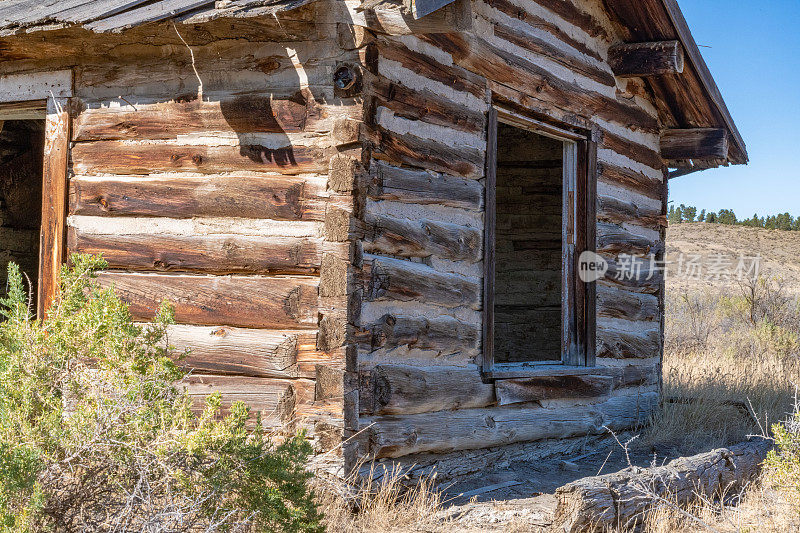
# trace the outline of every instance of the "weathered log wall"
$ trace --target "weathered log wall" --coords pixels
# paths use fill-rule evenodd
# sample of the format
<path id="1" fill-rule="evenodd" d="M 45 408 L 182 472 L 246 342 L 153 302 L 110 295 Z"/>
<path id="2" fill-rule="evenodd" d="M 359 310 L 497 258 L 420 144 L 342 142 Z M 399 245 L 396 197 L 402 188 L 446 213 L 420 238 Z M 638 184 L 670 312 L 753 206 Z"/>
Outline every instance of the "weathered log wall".
<path id="1" fill-rule="evenodd" d="M 169 330 L 169 343 L 192 352 L 180 363 L 193 370 L 185 384 L 196 398 L 218 389 L 226 406 L 240 398 L 262 413 L 267 426 L 309 427 L 321 449 L 340 444 L 344 426 L 344 336 L 347 272 L 340 267 L 352 258 L 351 244 L 337 232 L 336 216 L 353 211 L 352 187 L 342 186 L 342 162 L 360 158 L 359 130 L 362 108 L 359 98 L 337 94 L 332 74 L 339 64 L 360 64 L 359 52 L 339 45 L 336 25 L 326 22 L 326 10 L 302 9 L 286 27 L 266 19 L 192 25 L 161 23 L 120 35 L 83 35 L 86 50 L 104 50 L 99 54 L 82 55 L 74 49 L 55 58 L 3 63 L 4 70 L 39 69 L 54 62 L 74 70 L 67 231 L 68 252 L 102 253 L 110 267 L 98 276 L 101 283 L 115 286 L 136 320 L 150 320 L 162 299 L 175 305 L 177 324 Z M 68 46 L 62 34 L 47 37 L 53 50 Z M 192 45 L 191 52 L 178 38 L 177 32 Z"/>
<path id="2" fill-rule="evenodd" d="M 306 421 L 324 448 L 359 433 L 344 452 L 382 457 L 477 448 L 599 432 L 643 422 L 657 399 L 663 279 L 645 269 L 637 276 L 614 279 L 625 268 L 618 254 L 644 255 L 663 251 L 664 185 L 656 110 L 640 80 L 616 80 L 607 63 L 608 49 L 618 38 L 599 0 L 471 0 L 473 29 L 462 33 L 395 35 L 354 29 L 341 12 L 322 1 L 285 20 L 223 21 L 181 28 L 194 53 L 194 61 L 169 24 L 155 24 L 127 35 L 87 39 L 84 56 L 74 61 L 66 52 L 77 37 L 68 30 L 42 43 L 8 47 L 20 60 L 4 62 L 3 70 L 42 69 L 29 50 L 51 53 L 51 64 L 75 69 L 67 238 L 70 252 L 102 252 L 111 264 L 100 280 L 115 284 L 137 319 L 147 320 L 163 298 L 175 303 L 178 324 L 170 331 L 176 345 L 194 348 L 185 363 L 196 371 L 187 384 L 196 396 L 216 387 L 269 412 L 268 424 Z M 483 383 L 480 376 L 481 346 L 486 116 L 493 101 L 593 131 L 598 140 L 597 248 L 612 267 L 597 291 L 597 367 L 579 376 Z M 363 90 L 349 93 L 333 86 L 333 73 L 345 63 L 361 70 Z"/>
<path id="3" fill-rule="evenodd" d="M 352 222 L 364 259 L 356 266 L 351 318 L 359 355 L 352 369 L 359 372 L 357 429 L 363 429 L 358 452 L 378 457 L 397 457 L 418 453 L 439 453 L 601 432 L 645 422 L 658 399 L 661 346 L 661 277 L 644 269 L 640 275 L 615 279 L 625 268 L 620 253 L 643 257 L 662 252 L 665 188 L 659 144 L 657 111 L 640 79 L 616 80 L 608 64 L 608 49 L 620 39 L 599 0 L 473 0 L 473 29 L 467 32 L 394 37 L 375 35 L 364 41 L 366 68 L 365 130 L 368 167 L 364 186 L 355 191 L 364 217 Z M 458 235 L 483 233 L 483 182 L 486 151 L 485 118 L 492 102 L 595 132 L 598 143 L 597 250 L 612 266 L 597 290 L 597 367 L 580 376 L 532 378 L 485 383 L 480 376 L 482 254 L 467 254 Z M 439 226 L 446 226 L 451 239 L 440 238 Z"/>

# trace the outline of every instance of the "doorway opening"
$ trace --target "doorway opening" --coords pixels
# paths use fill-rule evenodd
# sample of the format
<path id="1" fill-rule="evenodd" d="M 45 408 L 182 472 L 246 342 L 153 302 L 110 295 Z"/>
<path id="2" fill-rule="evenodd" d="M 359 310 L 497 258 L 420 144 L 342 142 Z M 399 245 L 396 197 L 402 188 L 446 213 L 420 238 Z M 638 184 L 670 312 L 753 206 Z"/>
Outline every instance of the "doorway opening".
<path id="1" fill-rule="evenodd" d="M 596 289 L 592 280 L 582 281 L 577 272 L 581 254 L 594 255 L 596 236 L 596 199 L 597 145 L 590 132 L 556 126 L 493 107 L 488 116 L 484 266 L 483 373 L 486 380 L 548 375 L 549 371 L 568 372 L 569 368 L 555 369 L 555 364 L 570 367 L 595 366 L 595 311 Z"/>
<path id="2" fill-rule="evenodd" d="M 545 362 L 561 362 L 564 319 L 562 305 L 564 286 L 563 267 L 563 237 L 566 230 L 564 211 L 565 203 L 565 142 L 499 122 L 497 137 L 495 263 L 494 334 L 494 354 L 496 363 Z"/>
<path id="3" fill-rule="evenodd" d="M 30 310 L 36 317 L 39 286 L 40 236 L 42 221 L 43 160 L 45 138 L 45 119 L 3 120 L 0 116 L 0 293 L 5 294 L 7 290 L 7 270 L 9 261 L 18 264 L 30 291 Z"/>

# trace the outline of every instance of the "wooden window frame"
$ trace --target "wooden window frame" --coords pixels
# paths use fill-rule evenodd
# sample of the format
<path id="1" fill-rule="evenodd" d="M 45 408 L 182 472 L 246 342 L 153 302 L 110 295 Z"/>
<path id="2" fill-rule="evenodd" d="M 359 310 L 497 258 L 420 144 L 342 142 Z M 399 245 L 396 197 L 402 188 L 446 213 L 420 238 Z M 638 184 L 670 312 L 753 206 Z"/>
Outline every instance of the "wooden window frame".
<path id="1" fill-rule="evenodd" d="M 486 380 L 510 378 L 535 377 L 585 374 L 594 371 L 596 352 L 596 284 L 582 282 L 577 274 L 579 256 L 585 251 L 596 252 L 596 208 L 597 144 L 592 131 L 581 130 L 552 121 L 531 118 L 494 105 L 488 114 L 485 196 L 483 327 L 483 350 L 482 373 Z M 568 326 L 562 328 L 562 357 L 560 361 L 496 363 L 494 359 L 494 328 L 496 205 L 497 135 L 499 122 L 565 142 L 565 166 L 575 164 L 574 172 L 565 171 L 565 187 L 564 202 L 567 224 L 562 224 L 563 279 L 570 280 L 562 285 L 562 322 L 569 321 Z M 568 174 L 574 176 L 574 185 L 568 182 Z"/>
<path id="2" fill-rule="evenodd" d="M 37 291 L 37 318 L 42 318 L 52 303 L 58 290 L 60 269 L 65 260 L 65 231 L 67 208 L 69 140 L 70 136 L 70 99 L 73 95 L 73 76 L 71 70 L 18 74 L 0 76 L 0 120 L 45 119 L 44 153 L 43 158 L 42 220 L 40 232 L 39 263 L 39 277 Z"/>

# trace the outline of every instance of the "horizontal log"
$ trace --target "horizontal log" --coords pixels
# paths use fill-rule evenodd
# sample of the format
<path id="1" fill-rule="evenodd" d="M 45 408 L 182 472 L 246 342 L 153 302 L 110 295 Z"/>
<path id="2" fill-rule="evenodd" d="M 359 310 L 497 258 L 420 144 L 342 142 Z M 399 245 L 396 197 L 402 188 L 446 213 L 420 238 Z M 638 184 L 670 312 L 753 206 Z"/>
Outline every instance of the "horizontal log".
<path id="1" fill-rule="evenodd" d="M 661 333 L 657 323 L 643 323 L 629 322 L 633 327 L 626 328 L 618 327 L 598 321 L 596 336 L 597 340 L 596 353 L 597 357 L 615 358 L 620 359 L 637 358 L 642 359 L 655 357 L 661 354 Z"/>
<path id="2" fill-rule="evenodd" d="M 215 176 L 160 177 L 111 177 L 99 179 L 78 176 L 70 180 L 70 213 L 82 215 L 160 216 L 167 216 L 172 218 L 219 217 L 257 218 L 280 220 L 324 220 L 325 202 L 323 196 L 325 189 L 324 179 L 309 179 L 281 176 L 265 176 L 261 177 L 229 175 Z"/>
<path id="3" fill-rule="evenodd" d="M 158 172 L 185 171 L 207 174 L 215 174 L 224 172 L 247 171 L 274 172 L 282 174 L 323 173 L 327 172 L 330 153 L 323 148 L 314 146 L 287 146 L 276 148 L 261 145 L 217 146 L 167 144 L 127 143 L 123 141 L 98 141 L 76 144 L 71 151 L 75 174 L 126 174 L 145 175 Z"/>
<path id="4" fill-rule="evenodd" d="M 601 366 L 597 367 L 556 365 L 525 364 L 496 367 L 492 372 L 486 372 L 486 377 L 490 379 L 508 379 L 527 378 L 596 375 L 612 376 L 615 380 L 613 388 L 621 388 L 638 385 L 655 383 L 658 379 L 659 369 L 654 366 L 649 367 L 637 365 L 619 366 Z"/>
<path id="5" fill-rule="evenodd" d="M 409 261 L 373 255 L 365 254 L 361 276 L 364 287 L 363 299 L 367 301 L 390 300 L 417 301 L 449 308 L 458 307 L 466 307 L 476 310 L 481 309 L 481 286 L 480 279 L 455 274 L 440 272 L 430 267 Z"/>
<path id="6" fill-rule="evenodd" d="M 664 242 L 658 237 L 640 235 L 626 229 L 620 225 L 603 222 L 597 222 L 597 248 L 599 252 L 605 253 L 611 255 L 618 255 L 622 254 L 643 256 L 659 254 L 664 248 Z"/>
<path id="7" fill-rule="evenodd" d="M 545 377 L 499 380 L 495 382 L 498 405 L 508 405 L 520 403 L 535 402 L 552 399 L 571 398 L 589 398 L 607 395 L 612 391 L 614 380 L 611 376 L 593 375 Z"/>
<path id="8" fill-rule="evenodd" d="M 111 268 L 145 271 L 168 271 L 201 272 L 222 274 L 237 273 L 277 274 L 284 273 L 300 273 L 313 274 L 319 272 L 322 256 L 322 239 L 287 237 L 271 237 L 225 234 L 221 235 L 117 234 L 93 234 L 71 226 L 68 231 L 68 248 L 73 252 L 103 256 Z"/>
<path id="9" fill-rule="evenodd" d="M 638 293 L 625 290 L 601 280 L 597 284 L 597 316 L 601 317 L 625 319 L 636 321 L 654 321 L 660 317 L 660 309 L 658 297 L 654 295 Z"/>
<path id="10" fill-rule="evenodd" d="M 613 73 L 602 69 L 587 61 L 581 59 L 576 55 L 567 55 L 551 41 L 540 37 L 532 33 L 524 33 L 497 22 L 494 26 L 494 35 L 514 45 L 561 64 L 567 68 L 587 77 L 598 83 L 612 87 L 616 84 Z"/>
<path id="11" fill-rule="evenodd" d="M 427 413 L 403 416 L 387 416 L 365 417 L 360 420 L 360 426 L 369 428 L 370 453 L 375 457 L 399 457 L 414 453 L 431 452 L 441 453 L 474 449 L 552 438 L 563 438 L 604 433 L 606 427 L 616 431 L 629 428 L 646 421 L 658 401 L 658 393 L 652 392 L 639 395 L 613 397 L 599 404 L 572 407 L 546 408 L 508 406 Z"/>
<path id="12" fill-rule="evenodd" d="M 650 229 L 658 231 L 667 226 L 667 221 L 665 216 L 661 214 L 661 209 L 649 206 L 641 206 L 629 200 L 620 199 L 612 196 L 598 194 L 597 201 L 597 217 L 599 221 L 616 224 L 630 223 Z"/>
<path id="13" fill-rule="evenodd" d="M 376 252 L 405 257 L 425 257 L 434 256 L 455 261 L 479 262 L 482 258 L 482 244 L 483 234 L 477 229 L 459 225 L 422 219 L 412 220 L 378 215 L 366 217 L 365 226 L 364 249 L 368 252 Z"/>
<path id="14" fill-rule="evenodd" d="M 457 0 L 421 18 L 417 18 L 405 8 L 405 4 L 385 1 L 370 2 L 370 8 L 363 9 L 364 4 L 359 1 L 354 2 L 350 1 L 346 2 L 348 10 L 347 18 L 343 22 L 367 28 L 376 32 L 389 35 L 406 35 L 432 33 L 447 33 L 467 30 L 471 28 L 471 17 L 470 2 L 466 0 Z"/>
<path id="15" fill-rule="evenodd" d="M 452 91 L 468 93 L 484 101 L 486 97 L 486 82 L 478 75 L 456 65 L 446 65 L 425 54 L 411 50 L 395 40 L 380 38 L 370 49 L 368 65 L 373 73 L 377 75 L 381 73 L 378 66 L 380 61 L 390 61 L 399 64 L 419 76 L 443 84 Z"/>
<path id="16" fill-rule="evenodd" d="M 381 317 L 376 323 L 367 325 L 356 331 L 356 339 L 360 346 L 371 351 L 381 348 L 391 349 L 400 346 L 407 346 L 412 349 L 440 351 L 450 353 L 463 350 L 476 349 L 480 342 L 480 334 L 477 327 L 473 324 L 467 324 L 455 318 L 446 316 L 431 317 L 417 316 L 408 316 L 387 314 Z"/>
<path id="17" fill-rule="evenodd" d="M 176 385 L 186 389 L 193 402 L 193 407 L 197 412 L 202 411 L 207 397 L 214 393 L 220 393 L 222 398 L 222 417 L 230 412 L 230 405 L 240 400 L 251 408 L 251 424 L 255 419 L 257 412 L 261 414 L 263 425 L 269 427 L 278 427 L 292 418 L 296 402 L 293 384 L 292 380 L 286 380 L 237 376 L 222 376 L 191 374 Z"/>
<path id="18" fill-rule="evenodd" d="M 608 61 L 615 76 L 624 78 L 631 77 L 646 77 L 675 74 L 681 74 L 684 69 L 684 52 L 682 44 L 676 40 L 669 41 L 644 42 L 614 45 L 610 48 Z"/>
<path id="19" fill-rule="evenodd" d="M 664 162 L 661 157 L 660 151 L 644 144 L 637 142 L 632 135 L 628 137 L 605 130 L 601 130 L 601 134 L 600 139 L 601 147 L 606 148 L 641 164 L 649 167 L 655 170 L 659 170 L 663 168 Z"/>
<path id="20" fill-rule="evenodd" d="M 434 94 L 428 90 L 413 90 L 399 83 L 380 77 L 371 83 L 372 93 L 376 99 L 372 106 L 370 113 L 374 115 L 374 110 L 381 106 L 391 110 L 396 116 L 412 120 L 421 120 L 427 123 L 472 133 L 482 133 L 485 129 L 485 114 L 470 109 L 442 96 Z"/>
<path id="21" fill-rule="evenodd" d="M 629 189 L 652 199 L 660 200 L 663 194 L 664 189 L 662 180 L 652 178 L 642 173 L 626 168 L 614 165 L 600 160 L 597 165 L 599 180 L 608 184 L 623 187 Z"/>
<path id="22" fill-rule="evenodd" d="M 658 368 L 633 366 L 619 367 L 600 367 L 589 369 L 590 374 L 578 374 L 562 376 L 545 376 L 496 380 L 493 384 L 484 382 L 479 370 L 475 368 L 437 366 L 425 367 L 391 364 L 381 364 L 374 367 L 362 369 L 360 373 L 360 411 L 361 415 L 376 414 L 406 415 L 447 410 L 485 407 L 496 404 L 505 405 L 555 399 L 601 397 L 609 394 L 612 390 L 635 386 L 651 385 L 658 382 Z"/>
<path id="23" fill-rule="evenodd" d="M 175 352 L 179 355 L 188 349 L 188 354 L 177 362 L 192 373 L 225 374 L 238 374 L 256 377 L 291 377 L 292 369 L 297 362 L 299 343 L 308 342 L 307 336 L 313 340 L 314 335 L 303 331 L 280 331 L 237 328 L 225 326 L 193 326 L 176 324 L 168 327 L 166 341 L 175 348 Z"/>
<path id="24" fill-rule="evenodd" d="M 657 119 L 635 104 L 625 100 L 612 98 L 580 86 L 576 82 L 563 80 L 554 77 L 546 68 L 492 45 L 479 37 L 462 34 L 449 34 L 445 35 L 426 35 L 423 39 L 436 45 L 453 56 L 457 65 L 508 87 L 519 89 L 530 95 L 534 90 L 537 99 L 564 110 L 589 116 L 596 116 L 612 122 L 624 124 L 634 124 L 643 130 L 656 132 L 659 127 Z M 514 12 L 520 12 L 518 6 Z"/>
<path id="25" fill-rule="evenodd" d="M 495 403 L 494 384 L 484 383 L 477 368 L 442 367 L 430 367 L 424 368 L 400 365 L 378 365 L 361 372 L 359 401 L 361 414 L 389 414 L 404 415 L 458 409 L 464 409 L 484 407 Z"/>
<path id="26" fill-rule="evenodd" d="M 661 284 L 663 280 L 664 274 L 659 265 L 651 265 L 649 258 L 636 258 L 637 264 L 633 266 L 632 259 L 620 260 L 614 259 L 607 255 L 603 256 L 607 262 L 608 268 L 603 279 L 607 283 L 633 291 L 648 294 L 657 294 L 661 289 Z"/>
<path id="27" fill-rule="evenodd" d="M 84 109 L 73 121 L 73 142 L 132 139 L 173 139 L 180 135 L 198 134 L 216 132 L 240 134 L 255 133 L 295 133 L 305 131 L 330 130 L 332 125 L 329 116 L 334 109 L 322 106 L 312 100 L 308 100 L 300 93 L 292 97 L 274 98 L 269 94 L 257 93 L 227 97 L 216 101 L 187 100 L 137 105 L 135 109 L 128 107 L 100 107 Z"/>
<path id="28" fill-rule="evenodd" d="M 763 462 L 773 445 L 769 440 L 758 438 L 752 441 L 691 456 L 674 459 L 665 465 L 646 468 L 630 467 L 619 472 L 600 476 L 583 478 L 556 489 L 557 504 L 552 528 L 569 533 L 604 531 L 621 527 L 636 529 L 648 518 L 648 512 L 661 509 L 663 499 L 667 498 L 670 504 L 686 505 L 701 497 L 713 498 L 732 493 L 744 488 L 759 474 Z"/>
<path id="29" fill-rule="evenodd" d="M 446 144 L 408 134 L 395 133 L 380 126 L 375 126 L 372 131 L 371 138 L 374 148 L 372 154 L 374 158 L 395 163 L 448 174 L 453 174 L 468 178 L 478 179 L 483 176 L 484 156 L 483 151 L 467 146 L 455 145 L 454 143 Z"/>
<path id="30" fill-rule="evenodd" d="M 482 209 L 483 201 L 483 186 L 477 181 L 443 174 L 397 167 L 377 160 L 372 166 L 371 177 L 368 187 L 367 193 L 370 198 L 381 200 L 391 200 L 407 203 L 430 205 L 435 204 L 474 210 Z"/>
<path id="31" fill-rule="evenodd" d="M 504 405 L 557 399 L 601 397 L 609 394 L 614 390 L 628 387 L 652 385 L 658 382 L 659 367 L 625 366 L 623 367 L 597 367 L 585 369 L 591 373 L 555 376 L 538 376 L 510 379 L 499 379 L 495 382 L 498 405 Z"/>
<path id="32" fill-rule="evenodd" d="M 669 162 L 671 167 L 676 165 L 672 162 L 686 160 L 727 160 L 729 148 L 728 132 L 724 129 L 706 128 L 695 128 L 691 129 L 668 129 L 661 133 L 661 156 Z"/>
<path id="33" fill-rule="evenodd" d="M 559 22 L 556 17 L 546 18 L 529 9 L 520 9 L 518 4 L 510 0 L 487 0 L 486 4 L 512 18 L 521 21 L 536 29 L 549 33 L 556 39 L 583 54 L 599 61 L 604 60 L 597 52 L 578 39 L 574 38 Z M 570 8 L 561 5 L 550 10 L 557 13 Z M 566 4 L 558 0 L 547 0 L 547 4 Z M 571 15 L 565 18 L 572 23 L 574 19 Z"/>
<path id="34" fill-rule="evenodd" d="M 144 320 L 152 319 L 160 303 L 166 301 L 174 305 L 176 322 L 185 324 L 220 325 L 272 329 L 317 328 L 317 279 L 302 277 L 212 276 L 130 273 L 106 271 L 98 274 L 98 281 L 105 286 L 113 285 L 120 298 L 127 303 L 134 318 Z"/>
<path id="35" fill-rule="evenodd" d="M 613 40 L 603 23 L 589 10 L 578 4 L 577 5 L 571 2 L 564 2 L 560 0 L 537 0 L 538 4 L 558 15 L 561 19 L 565 20 L 581 29 L 592 37 L 608 41 Z"/>

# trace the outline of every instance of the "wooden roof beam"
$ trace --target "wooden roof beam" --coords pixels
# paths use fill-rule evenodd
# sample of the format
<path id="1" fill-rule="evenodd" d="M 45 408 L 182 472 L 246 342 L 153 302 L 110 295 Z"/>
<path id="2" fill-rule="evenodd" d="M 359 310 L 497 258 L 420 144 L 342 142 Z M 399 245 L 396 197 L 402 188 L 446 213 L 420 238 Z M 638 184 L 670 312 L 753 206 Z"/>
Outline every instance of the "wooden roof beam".
<path id="1" fill-rule="evenodd" d="M 646 77 L 670 74 L 681 74 L 684 70 L 684 50 L 680 42 L 676 40 L 667 41 L 645 42 L 615 45 L 609 51 L 609 63 L 615 76 L 620 77 Z"/>
<path id="2" fill-rule="evenodd" d="M 727 129 L 715 128 L 696 128 L 692 129 L 671 129 L 663 131 L 661 135 L 661 157 L 673 168 L 686 166 L 685 161 L 727 161 L 729 149 L 729 135 Z"/>

